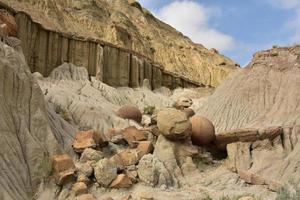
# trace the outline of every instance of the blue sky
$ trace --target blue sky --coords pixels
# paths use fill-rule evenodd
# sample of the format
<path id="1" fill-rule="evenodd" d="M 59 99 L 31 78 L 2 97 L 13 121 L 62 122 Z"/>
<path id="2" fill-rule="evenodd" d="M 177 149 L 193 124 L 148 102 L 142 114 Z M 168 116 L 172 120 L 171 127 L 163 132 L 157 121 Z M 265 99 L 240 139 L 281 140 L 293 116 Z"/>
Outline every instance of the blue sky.
<path id="1" fill-rule="evenodd" d="M 209 48 L 216 48 L 222 53 L 231 58 L 243 66 L 250 61 L 254 53 L 259 50 L 270 48 L 274 45 L 278 45 L 282 46 L 300 43 L 300 0 L 138 0 L 143 6 L 151 11 L 154 15 L 177 29 L 189 37 L 195 42 L 200 43 Z"/>

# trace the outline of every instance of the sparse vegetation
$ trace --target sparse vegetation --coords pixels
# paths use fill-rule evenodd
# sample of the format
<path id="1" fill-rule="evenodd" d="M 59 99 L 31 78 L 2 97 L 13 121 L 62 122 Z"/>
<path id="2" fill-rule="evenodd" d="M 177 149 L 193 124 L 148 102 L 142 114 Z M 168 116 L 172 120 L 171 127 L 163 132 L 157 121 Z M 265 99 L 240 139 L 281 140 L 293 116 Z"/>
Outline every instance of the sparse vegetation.
<path id="1" fill-rule="evenodd" d="M 292 182 L 291 187 L 289 187 L 286 185 L 281 188 L 278 190 L 276 200 L 299 200 L 300 198 L 300 187 L 295 184 L 294 185 Z"/>
<path id="2" fill-rule="evenodd" d="M 36 172 L 35 171 L 35 175 L 39 177 L 43 177 L 45 179 L 50 176 L 51 170 L 51 165 L 49 159 L 45 154 L 43 157 L 43 158 L 39 164 L 39 165 Z"/>
<path id="3" fill-rule="evenodd" d="M 144 109 L 144 114 L 152 115 L 153 114 L 155 110 L 155 106 L 145 106 Z"/>
<path id="4" fill-rule="evenodd" d="M 70 122 L 71 120 L 71 118 L 67 110 L 62 109 L 60 106 L 56 106 L 58 107 L 55 107 L 55 112 L 61 116 L 65 121 Z"/>

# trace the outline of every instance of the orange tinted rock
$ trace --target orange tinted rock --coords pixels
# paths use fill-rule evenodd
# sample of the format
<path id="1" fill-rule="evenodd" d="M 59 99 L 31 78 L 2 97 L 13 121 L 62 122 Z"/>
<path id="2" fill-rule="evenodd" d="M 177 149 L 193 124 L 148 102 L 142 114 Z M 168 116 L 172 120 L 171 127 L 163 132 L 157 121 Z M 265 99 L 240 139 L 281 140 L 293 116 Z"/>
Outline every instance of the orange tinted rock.
<path id="1" fill-rule="evenodd" d="M 122 130 L 120 129 L 109 129 L 106 135 L 107 135 L 108 138 L 111 139 L 116 136 L 122 135 Z"/>
<path id="2" fill-rule="evenodd" d="M 149 153 L 152 153 L 154 149 L 154 147 L 151 141 L 143 141 L 139 142 L 139 143 L 137 147 L 137 149 L 139 157 L 140 158 L 145 155 Z"/>
<path id="3" fill-rule="evenodd" d="M 75 170 L 75 166 L 73 161 L 69 155 L 65 154 L 63 155 L 57 155 L 53 156 L 52 166 L 54 173 L 60 172 L 68 170 Z"/>
<path id="4" fill-rule="evenodd" d="M 127 128 L 126 128 L 123 133 L 123 136 L 126 141 L 127 141 L 130 146 L 134 147 L 134 142 L 139 141 L 143 141 L 148 139 L 148 133 L 146 132 L 141 131 L 136 128 L 137 127 L 132 126 Z"/>
<path id="5" fill-rule="evenodd" d="M 110 185 L 111 188 L 118 188 L 116 189 L 123 188 L 128 188 L 132 186 L 132 184 L 133 184 L 128 176 L 124 174 L 119 174 L 115 180 L 113 180 L 113 181 Z"/>
<path id="6" fill-rule="evenodd" d="M 90 131 L 82 131 L 77 133 L 75 137 L 75 141 L 73 143 L 73 147 L 76 152 L 81 153 L 87 148 L 94 148 L 100 145 L 104 145 L 107 144 L 107 140 L 106 137 L 102 134 L 93 130 L 88 130 Z"/>
<path id="7" fill-rule="evenodd" d="M 141 123 L 142 119 L 142 115 L 141 111 L 136 107 L 134 106 L 124 106 L 120 108 L 117 113 L 119 117 L 123 118 L 124 119 L 130 119 L 135 121 L 139 123 Z"/>
<path id="8" fill-rule="evenodd" d="M 14 16 L 7 11 L 2 9 L 0 9 L 0 25 L 5 29 L 1 31 L 4 31 L 7 36 L 10 36 L 17 37 L 17 24 L 15 20 Z"/>
<path id="9" fill-rule="evenodd" d="M 53 157 L 52 166 L 53 173 L 56 183 L 56 184 L 61 185 L 75 178 L 74 174 L 75 172 L 75 166 L 72 159 L 68 155 L 64 154 L 66 155 L 57 155 Z"/>
<path id="10" fill-rule="evenodd" d="M 139 160 L 138 154 L 136 150 L 124 150 L 116 155 L 121 159 L 121 160 L 124 166 L 128 166 L 137 164 Z"/>
<path id="11" fill-rule="evenodd" d="M 194 116 L 190 119 L 192 126 L 192 140 L 194 144 L 201 145 L 205 145 L 209 144 L 214 141 L 216 137 L 215 134 L 215 130 L 213 124 L 207 119 L 203 117 L 199 116 Z"/>

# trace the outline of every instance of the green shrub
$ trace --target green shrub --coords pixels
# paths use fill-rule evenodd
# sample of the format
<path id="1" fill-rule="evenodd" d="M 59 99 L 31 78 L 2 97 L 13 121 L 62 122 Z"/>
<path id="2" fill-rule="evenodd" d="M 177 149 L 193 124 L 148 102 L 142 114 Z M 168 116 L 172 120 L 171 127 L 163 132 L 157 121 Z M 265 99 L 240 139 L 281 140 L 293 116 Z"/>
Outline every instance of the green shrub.
<path id="1" fill-rule="evenodd" d="M 155 106 L 145 106 L 144 109 L 144 114 L 152 115 L 153 114 L 155 110 Z"/>

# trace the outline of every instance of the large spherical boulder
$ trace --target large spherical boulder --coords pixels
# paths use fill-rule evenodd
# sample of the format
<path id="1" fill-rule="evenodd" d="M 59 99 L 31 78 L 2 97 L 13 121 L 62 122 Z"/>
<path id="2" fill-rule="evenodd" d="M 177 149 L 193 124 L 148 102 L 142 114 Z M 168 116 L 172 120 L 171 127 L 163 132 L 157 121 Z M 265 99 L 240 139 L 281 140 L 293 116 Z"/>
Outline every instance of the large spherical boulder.
<path id="1" fill-rule="evenodd" d="M 190 121 L 192 125 L 192 142 L 197 145 L 205 145 L 209 144 L 214 141 L 216 137 L 215 135 L 215 131 L 214 126 L 211 121 L 210 121 L 204 117 L 198 116 L 197 115 L 190 118 Z"/>
<path id="2" fill-rule="evenodd" d="M 157 124 L 158 128 L 165 137 L 172 140 L 183 140 L 188 138 L 191 134 L 191 124 L 186 114 L 183 112 L 173 108 L 168 108 L 161 110 L 157 115 Z"/>
<path id="3" fill-rule="evenodd" d="M 131 119 L 139 123 L 141 123 L 142 119 L 142 114 L 141 112 L 137 107 L 133 106 L 124 106 L 120 108 L 117 113 L 119 117 L 123 118 L 124 119 Z"/>

